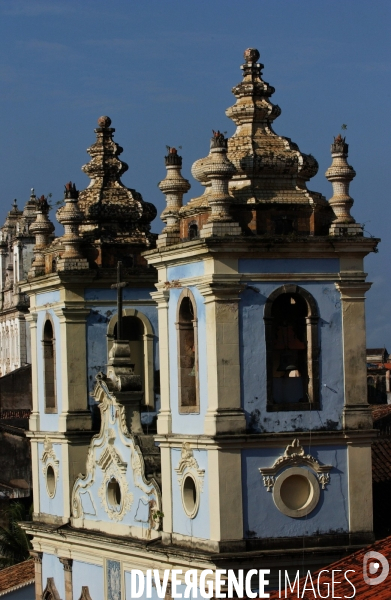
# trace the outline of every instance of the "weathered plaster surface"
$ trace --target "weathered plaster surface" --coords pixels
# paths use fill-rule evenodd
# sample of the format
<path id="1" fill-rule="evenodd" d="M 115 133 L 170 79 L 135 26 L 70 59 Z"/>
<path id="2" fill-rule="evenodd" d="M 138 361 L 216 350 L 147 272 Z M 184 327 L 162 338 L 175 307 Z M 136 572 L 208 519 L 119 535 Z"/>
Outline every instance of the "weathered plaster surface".
<path id="1" fill-rule="evenodd" d="M 168 267 L 167 272 L 167 277 L 168 281 L 192 277 L 204 275 L 205 265 L 203 261 L 198 261 L 190 263 L 171 267 Z"/>
<path id="2" fill-rule="evenodd" d="M 193 450 L 193 455 L 201 469 L 205 470 L 205 474 L 203 480 L 203 490 L 200 494 L 200 501 L 197 515 L 192 519 L 187 516 L 184 510 L 181 497 L 181 489 L 178 483 L 178 475 L 175 469 L 177 468 L 181 458 L 181 449 L 171 449 L 171 458 L 172 470 L 171 474 L 172 480 L 172 502 L 173 532 L 187 536 L 208 539 L 210 538 L 209 492 L 208 469 L 208 453 L 204 450 Z"/>
<path id="3" fill-rule="evenodd" d="M 64 515 L 64 505 L 63 482 L 63 471 L 61 459 L 62 454 L 61 451 L 62 447 L 61 444 L 53 444 L 53 449 L 59 462 L 58 467 L 58 476 L 56 486 L 55 496 L 52 498 L 47 494 L 46 483 L 43 471 L 44 464 L 41 459 L 44 452 L 44 443 L 38 443 L 38 473 L 39 481 L 40 503 L 40 512 L 43 513 L 58 516 Z"/>
<path id="4" fill-rule="evenodd" d="M 284 452 L 285 448 L 262 448 L 242 451 L 243 511 L 245 536 L 250 538 L 287 537 L 310 535 L 321 533 L 348 532 L 349 528 L 348 517 L 348 494 L 347 447 L 341 446 L 320 446 L 305 447 L 306 451 L 311 453 L 321 464 L 329 464 L 333 466 L 330 475 L 330 481 L 325 490 L 320 490 L 320 499 L 316 508 L 307 516 L 300 518 L 294 518 L 286 516 L 279 511 L 274 503 L 272 493 L 267 491 L 260 473 L 259 468 L 272 466 L 275 460 Z"/>
<path id="5" fill-rule="evenodd" d="M 181 433 L 202 434 L 204 431 L 204 419 L 207 408 L 208 397 L 207 392 L 207 368 L 206 345 L 206 327 L 204 299 L 195 287 L 190 287 L 195 299 L 197 308 L 198 328 L 198 354 L 199 376 L 199 388 L 200 406 L 199 413 L 195 414 L 179 414 L 178 383 L 178 345 L 176 324 L 178 300 L 182 290 L 173 288 L 171 291 L 169 305 L 169 342 L 170 364 L 170 397 L 172 416 L 172 431 L 175 433 Z"/>
<path id="6" fill-rule="evenodd" d="M 62 410 L 62 356 L 61 349 L 60 324 L 58 319 L 53 310 L 49 308 L 45 311 L 38 311 L 37 328 L 37 346 L 36 350 L 37 360 L 38 396 L 41 430 L 46 431 L 59 431 L 58 425 L 59 415 Z M 53 414 L 45 413 L 44 398 L 44 378 L 43 347 L 42 343 L 43 335 L 43 328 L 48 314 L 50 315 L 54 327 L 55 347 L 56 377 L 56 395 L 57 413 Z"/>
<path id="7" fill-rule="evenodd" d="M 240 273 L 311 273 L 336 273 L 340 271 L 339 258 L 283 258 L 279 259 L 238 259 L 238 269 Z"/>
<path id="8" fill-rule="evenodd" d="M 239 304 L 240 318 L 241 391 L 242 395 L 242 404 L 246 414 L 247 426 L 255 432 L 308 430 L 313 429 L 340 429 L 344 399 L 343 372 L 342 327 L 340 295 L 332 282 L 296 282 L 312 294 L 318 305 L 320 317 L 320 389 L 321 411 L 266 412 L 266 355 L 264 317 L 264 307 L 268 296 L 285 282 L 261 283 L 252 281 L 247 284 L 260 291 L 246 289 L 241 295 L 242 300 Z"/>
<path id="9" fill-rule="evenodd" d="M 36 306 L 39 307 L 45 306 L 46 304 L 50 304 L 61 301 L 60 300 L 60 294 L 59 289 L 55 291 L 46 292 L 42 293 L 38 293 L 36 296 Z"/>

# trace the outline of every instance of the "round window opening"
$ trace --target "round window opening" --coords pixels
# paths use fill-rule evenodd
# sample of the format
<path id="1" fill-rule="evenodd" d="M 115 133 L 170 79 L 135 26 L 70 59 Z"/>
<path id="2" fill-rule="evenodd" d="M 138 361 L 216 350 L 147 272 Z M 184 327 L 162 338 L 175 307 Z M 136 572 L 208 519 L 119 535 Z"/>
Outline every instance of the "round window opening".
<path id="1" fill-rule="evenodd" d="M 108 484 L 107 489 L 108 502 L 111 506 L 115 508 L 119 508 L 121 504 L 121 490 L 120 486 L 118 482 L 115 478 L 112 478 Z"/>
<path id="2" fill-rule="evenodd" d="M 182 496 L 184 508 L 186 513 L 190 518 L 194 518 L 198 510 L 198 494 L 197 485 L 195 479 L 190 475 L 184 477 L 182 488 Z"/>
<path id="3" fill-rule="evenodd" d="M 314 510 L 319 501 L 320 495 L 320 489 L 318 481 L 314 474 L 305 468 L 296 467 L 288 469 L 279 475 L 273 488 L 273 499 L 278 509 L 284 514 L 291 517 L 298 518 L 305 516 Z"/>
<path id="4" fill-rule="evenodd" d="M 293 510 L 298 510 L 303 508 L 309 500 L 311 493 L 311 487 L 308 480 L 305 476 L 297 475 L 291 475 L 282 483 L 280 491 L 281 499 L 287 507 Z"/>
<path id="5" fill-rule="evenodd" d="M 54 470 L 52 466 L 48 464 L 46 471 L 46 480 L 47 490 L 50 497 L 54 497 L 56 488 L 56 478 Z"/>

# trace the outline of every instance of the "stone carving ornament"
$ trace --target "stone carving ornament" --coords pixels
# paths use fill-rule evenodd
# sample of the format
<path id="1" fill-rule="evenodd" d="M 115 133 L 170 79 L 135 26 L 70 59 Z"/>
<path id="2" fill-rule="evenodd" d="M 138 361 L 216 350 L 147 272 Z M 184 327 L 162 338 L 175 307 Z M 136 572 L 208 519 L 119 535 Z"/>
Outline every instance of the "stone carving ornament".
<path id="1" fill-rule="evenodd" d="M 150 529 L 159 530 L 161 518 L 161 498 L 158 486 L 154 479 L 147 480 L 145 476 L 145 469 L 143 456 L 134 436 L 128 431 L 125 408 L 116 398 L 111 380 L 100 373 L 96 378 L 97 382 L 94 390 L 93 395 L 98 402 L 101 413 L 101 431 L 92 438 L 87 456 L 85 475 L 79 474 L 72 491 L 72 514 L 74 519 L 91 518 L 97 521 L 97 516 L 85 511 L 82 500 L 87 492 L 92 496 L 94 487 L 103 508 L 111 521 L 118 522 L 122 521 L 131 510 L 137 511 L 137 505 L 134 507 L 134 495 L 129 486 L 133 485 L 144 493 L 148 501 L 149 514 L 147 522 Z M 103 479 L 96 491 L 97 469 L 103 471 Z M 130 460 L 127 463 L 121 455 L 118 447 L 125 448 Z"/>
<path id="2" fill-rule="evenodd" d="M 47 435 L 44 440 L 44 451 L 41 458 L 41 462 L 43 463 L 42 470 L 43 474 L 45 478 L 48 495 L 51 497 L 55 496 L 57 482 L 59 475 L 59 460 L 58 460 L 54 450 L 53 444 L 50 438 Z M 50 466 L 53 470 L 54 476 L 54 489 L 51 490 L 48 483 L 48 470 Z"/>
<path id="3" fill-rule="evenodd" d="M 292 443 L 287 446 L 283 455 L 276 460 L 272 467 L 268 467 L 260 468 L 259 470 L 263 477 L 263 482 L 268 492 L 271 492 L 275 483 L 277 474 L 286 467 L 308 466 L 316 473 L 319 483 L 324 490 L 330 481 L 330 471 L 333 467 L 330 465 L 322 465 L 314 457 L 309 454 L 306 454 L 298 439 L 294 439 Z"/>

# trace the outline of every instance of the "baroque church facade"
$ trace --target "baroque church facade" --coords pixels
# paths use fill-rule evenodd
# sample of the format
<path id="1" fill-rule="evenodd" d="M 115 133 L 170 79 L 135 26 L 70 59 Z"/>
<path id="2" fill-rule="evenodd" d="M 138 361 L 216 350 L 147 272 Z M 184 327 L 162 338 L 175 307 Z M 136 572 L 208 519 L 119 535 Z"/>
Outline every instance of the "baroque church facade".
<path id="1" fill-rule="evenodd" d="M 149 230 L 157 211 L 137 192 L 122 185 L 120 177 L 127 169 L 108 117 L 99 118 L 95 142 L 88 150 L 92 160 L 82 168 L 92 182 L 80 193 L 71 182 L 65 186 L 64 204 L 55 215 L 64 228 L 64 236 L 54 239 L 46 198 L 34 199 L 34 259 L 19 290 L 29 298 L 33 401 L 30 423 L 34 501 L 33 521 L 24 526 L 33 539 L 36 574 L 36 598 L 111 600 L 130 598 L 130 570 L 167 569 L 209 569 L 292 568 L 304 562 L 307 568 L 320 567 L 373 540 L 371 474 L 372 419 L 367 401 L 365 357 L 365 292 L 369 289 L 362 259 L 375 248 L 378 240 L 366 237 L 349 212 L 353 203 L 348 190 L 355 173 L 347 161 L 348 144 L 338 135 L 331 146 L 332 164 L 326 173 L 334 192 L 329 201 L 305 185 L 319 168 L 314 157 L 303 154 L 291 140 L 276 134 L 271 126 L 281 110 L 269 100 L 275 89 L 263 80 L 258 50 L 246 50 L 242 82 L 232 89 L 237 102 L 225 112 L 238 126 L 230 139 L 214 131 L 208 155 L 194 163 L 191 174 L 205 187 L 203 195 L 183 202 L 191 184 L 181 174 L 182 159 L 172 147 L 165 158 L 167 176 L 158 184 L 168 203 L 161 216 L 166 226 L 158 237 Z"/>

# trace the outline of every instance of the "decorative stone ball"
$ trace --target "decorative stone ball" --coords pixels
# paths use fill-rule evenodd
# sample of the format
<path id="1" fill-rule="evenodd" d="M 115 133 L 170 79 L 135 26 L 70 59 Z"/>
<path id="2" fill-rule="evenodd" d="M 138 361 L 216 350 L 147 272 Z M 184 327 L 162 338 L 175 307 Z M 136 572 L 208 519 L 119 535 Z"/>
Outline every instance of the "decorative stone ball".
<path id="1" fill-rule="evenodd" d="M 253 48 L 248 48 L 244 53 L 244 58 L 247 63 L 255 63 L 259 60 L 260 56 L 260 54 L 258 50 Z"/>
<path id="2" fill-rule="evenodd" d="M 110 127 L 111 123 L 111 119 L 107 116 L 101 116 L 98 120 L 98 126 L 104 129 Z"/>

